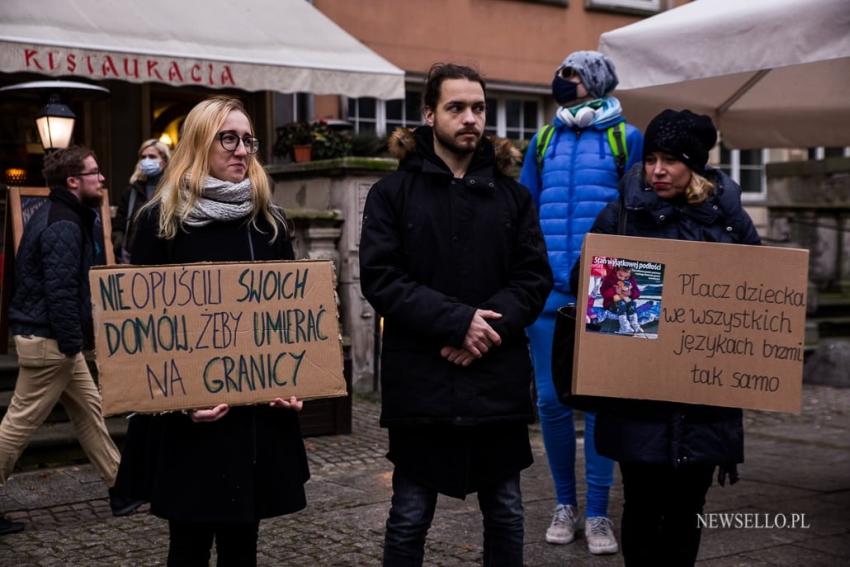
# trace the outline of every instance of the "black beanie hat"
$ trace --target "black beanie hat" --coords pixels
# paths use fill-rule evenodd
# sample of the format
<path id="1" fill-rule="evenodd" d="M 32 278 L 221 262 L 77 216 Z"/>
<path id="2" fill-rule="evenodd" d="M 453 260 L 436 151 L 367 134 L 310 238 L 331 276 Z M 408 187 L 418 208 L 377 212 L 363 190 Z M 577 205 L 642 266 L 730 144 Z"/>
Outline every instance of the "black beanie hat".
<path id="1" fill-rule="evenodd" d="M 684 163 L 692 170 L 700 174 L 704 174 L 709 152 L 717 140 L 717 131 L 710 117 L 706 115 L 698 115 L 688 110 L 676 111 L 667 108 L 651 121 L 646 129 L 643 148 L 644 157 L 654 152 L 662 152 L 670 154 Z"/>

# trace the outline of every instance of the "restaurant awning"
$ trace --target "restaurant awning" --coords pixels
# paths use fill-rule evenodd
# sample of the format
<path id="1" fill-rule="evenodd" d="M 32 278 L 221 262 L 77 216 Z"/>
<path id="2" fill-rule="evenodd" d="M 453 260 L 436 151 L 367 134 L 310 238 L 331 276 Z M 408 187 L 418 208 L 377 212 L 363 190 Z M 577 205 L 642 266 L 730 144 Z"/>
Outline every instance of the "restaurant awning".
<path id="1" fill-rule="evenodd" d="M 32 72 L 55 77 L 83 77 L 95 80 L 120 80 L 137 83 L 156 82 L 176 86 L 202 86 L 212 88 L 235 88 L 248 91 L 269 90 L 287 93 L 300 92 L 394 99 L 404 97 L 404 72 L 376 54 L 304 0 L 256 0 L 237 2 L 226 0 L 147 0 L 140 2 L 117 2 L 113 0 L 3 0 L 0 4 L 0 72 Z"/>

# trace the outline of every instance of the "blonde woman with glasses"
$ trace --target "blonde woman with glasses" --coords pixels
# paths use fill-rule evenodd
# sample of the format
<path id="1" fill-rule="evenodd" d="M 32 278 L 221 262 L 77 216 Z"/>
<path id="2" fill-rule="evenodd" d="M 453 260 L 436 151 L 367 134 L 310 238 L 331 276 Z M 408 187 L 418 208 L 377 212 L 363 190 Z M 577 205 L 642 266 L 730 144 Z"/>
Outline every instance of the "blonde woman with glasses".
<path id="1" fill-rule="evenodd" d="M 297 414 L 303 403 L 293 397 L 263 405 L 231 407 L 225 404 L 184 413 L 132 417 L 117 484 L 128 496 L 150 500 L 152 513 L 169 521 L 170 538 L 168 566 L 207 565 L 213 540 L 217 548 L 218 566 L 255 566 L 259 520 L 294 512 L 306 506 L 303 484 L 310 477 Z M 283 212 L 272 203 L 270 183 L 256 156 L 260 145 L 244 106 L 234 98 L 214 97 L 197 104 L 186 118 L 181 140 L 152 200 L 141 209 L 131 252 L 134 264 L 188 264 L 196 262 L 287 260 L 294 258 Z"/>

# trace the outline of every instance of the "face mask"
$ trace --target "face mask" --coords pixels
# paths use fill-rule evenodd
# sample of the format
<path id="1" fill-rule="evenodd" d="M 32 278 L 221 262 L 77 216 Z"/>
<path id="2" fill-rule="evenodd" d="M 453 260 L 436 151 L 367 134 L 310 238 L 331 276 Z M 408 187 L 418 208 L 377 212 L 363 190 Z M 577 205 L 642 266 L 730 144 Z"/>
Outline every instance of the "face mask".
<path id="1" fill-rule="evenodd" d="M 161 173 L 162 169 L 160 161 L 156 159 L 148 158 L 144 158 L 139 162 L 140 168 L 141 173 L 147 177 L 155 176 Z"/>
<path id="2" fill-rule="evenodd" d="M 559 104 L 563 105 L 574 100 L 578 97 L 577 92 L 578 84 L 556 75 L 552 82 L 552 92 L 555 99 Z"/>

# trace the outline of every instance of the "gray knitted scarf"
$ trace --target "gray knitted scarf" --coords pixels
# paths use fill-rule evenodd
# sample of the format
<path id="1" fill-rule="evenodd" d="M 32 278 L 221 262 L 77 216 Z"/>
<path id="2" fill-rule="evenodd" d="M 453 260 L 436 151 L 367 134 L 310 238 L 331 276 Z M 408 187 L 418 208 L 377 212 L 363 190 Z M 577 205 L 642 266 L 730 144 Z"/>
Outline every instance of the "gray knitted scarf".
<path id="1" fill-rule="evenodd" d="M 204 226 L 215 221 L 230 221 L 243 218 L 253 211 L 251 180 L 247 177 L 239 183 L 232 183 L 209 176 L 205 180 L 203 195 L 189 212 L 185 221 L 186 225 L 195 227 Z"/>

